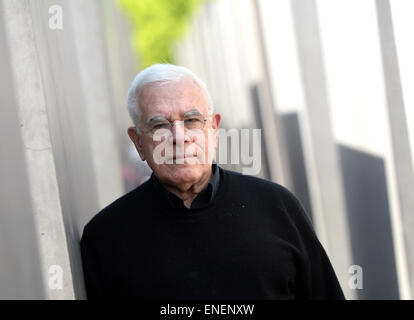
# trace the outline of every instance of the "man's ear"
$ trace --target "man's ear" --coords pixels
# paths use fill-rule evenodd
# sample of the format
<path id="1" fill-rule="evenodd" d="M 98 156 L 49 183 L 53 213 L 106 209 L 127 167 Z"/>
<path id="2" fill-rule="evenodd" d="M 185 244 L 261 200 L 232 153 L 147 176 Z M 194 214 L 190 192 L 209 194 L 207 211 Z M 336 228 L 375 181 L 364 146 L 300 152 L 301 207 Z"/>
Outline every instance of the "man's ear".
<path id="1" fill-rule="evenodd" d="M 129 127 L 127 132 L 131 140 L 134 144 L 139 154 L 142 161 L 145 161 L 145 157 L 142 145 L 142 138 L 137 132 L 137 128 L 135 127 Z"/>
<path id="2" fill-rule="evenodd" d="M 214 145 L 214 149 L 217 149 L 218 145 L 218 141 L 219 137 L 218 132 L 221 120 L 221 116 L 220 113 L 214 113 L 211 120 L 212 122 L 211 126 L 214 131 L 215 138 Z"/>
<path id="3" fill-rule="evenodd" d="M 214 113 L 212 116 L 212 128 L 216 130 L 218 130 L 220 125 L 221 119 L 221 114 L 219 113 Z"/>

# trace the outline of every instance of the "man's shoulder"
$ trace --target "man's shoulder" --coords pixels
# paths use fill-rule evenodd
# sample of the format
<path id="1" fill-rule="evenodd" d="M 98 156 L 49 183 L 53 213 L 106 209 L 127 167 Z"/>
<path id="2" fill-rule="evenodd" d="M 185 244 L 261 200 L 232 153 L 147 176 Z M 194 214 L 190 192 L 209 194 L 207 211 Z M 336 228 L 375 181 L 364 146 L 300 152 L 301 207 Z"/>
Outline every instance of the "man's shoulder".
<path id="1" fill-rule="evenodd" d="M 143 202 L 148 200 L 150 179 L 141 185 L 125 194 L 114 201 L 105 207 L 92 217 L 92 219 L 85 225 L 83 235 L 86 231 L 91 234 L 97 233 L 104 233 L 108 229 L 112 229 L 129 216 L 134 214 L 138 214 L 137 209 L 143 206 Z"/>
<path id="2" fill-rule="evenodd" d="M 227 170 L 221 168 L 225 176 L 229 179 L 232 186 L 237 185 L 239 188 L 259 191 L 263 191 L 276 192 L 280 194 L 285 195 L 289 197 L 293 196 L 292 192 L 287 188 L 279 183 L 255 176 L 247 175 L 238 172 Z"/>
<path id="3" fill-rule="evenodd" d="M 224 176 L 229 180 L 229 187 L 233 190 L 235 194 L 242 194 L 262 203 L 267 203 L 273 206 L 296 208 L 302 211 L 302 205 L 299 199 L 284 185 L 262 178 L 250 175 L 246 175 L 233 171 L 223 169 Z"/>
<path id="4" fill-rule="evenodd" d="M 284 212 L 288 214 L 293 221 L 312 225 L 311 221 L 306 213 L 302 204 L 298 197 L 286 187 L 278 183 L 254 176 L 244 175 L 233 171 L 223 170 L 230 181 L 230 188 L 238 192 L 234 192 L 239 194 L 242 193 L 249 198 L 261 203 L 261 205 L 268 205 L 272 207 L 279 207 Z"/>

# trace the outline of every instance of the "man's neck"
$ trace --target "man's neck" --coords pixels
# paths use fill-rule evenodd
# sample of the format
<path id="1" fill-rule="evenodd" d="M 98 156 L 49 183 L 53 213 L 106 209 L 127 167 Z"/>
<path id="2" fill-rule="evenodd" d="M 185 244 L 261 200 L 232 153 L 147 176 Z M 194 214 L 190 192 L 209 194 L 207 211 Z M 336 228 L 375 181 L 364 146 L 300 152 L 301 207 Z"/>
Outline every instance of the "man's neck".
<path id="1" fill-rule="evenodd" d="M 181 184 L 178 186 L 169 184 L 165 184 L 164 187 L 169 191 L 174 194 L 178 197 L 183 200 L 184 204 L 187 208 L 190 208 L 192 202 L 195 198 L 207 185 L 211 178 L 212 174 L 212 170 L 208 171 L 200 180 L 194 183 L 189 183 Z"/>

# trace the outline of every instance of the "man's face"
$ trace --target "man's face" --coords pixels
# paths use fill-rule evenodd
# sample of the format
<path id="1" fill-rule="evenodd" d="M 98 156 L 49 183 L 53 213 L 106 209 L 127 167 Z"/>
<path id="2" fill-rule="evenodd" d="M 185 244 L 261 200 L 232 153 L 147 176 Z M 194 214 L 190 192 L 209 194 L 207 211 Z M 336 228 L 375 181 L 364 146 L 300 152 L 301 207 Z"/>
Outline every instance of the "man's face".
<path id="1" fill-rule="evenodd" d="M 219 126 L 221 117 L 218 113 L 209 116 L 208 102 L 201 89 L 189 78 L 176 83 L 165 83 L 160 86 L 150 85 L 143 89 L 139 97 L 141 109 L 141 121 L 140 126 L 141 134 L 137 134 L 132 126 L 127 132 L 135 145 L 142 159 L 146 161 L 161 182 L 174 185 L 196 182 L 211 171 L 211 163 L 217 144 L 217 130 Z M 204 126 L 197 130 L 188 130 L 182 121 L 188 119 L 187 124 L 191 124 L 194 118 L 206 120 Z M 154 131 L 162 119 L 175 123 L 171 131 L 165 130 Z"/>

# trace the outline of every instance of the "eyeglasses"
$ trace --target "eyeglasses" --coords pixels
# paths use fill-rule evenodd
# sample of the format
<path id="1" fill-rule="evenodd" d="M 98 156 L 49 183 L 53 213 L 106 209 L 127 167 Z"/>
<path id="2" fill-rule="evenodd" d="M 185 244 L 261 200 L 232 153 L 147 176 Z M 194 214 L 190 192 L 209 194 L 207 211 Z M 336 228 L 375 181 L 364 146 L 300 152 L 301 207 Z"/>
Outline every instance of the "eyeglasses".
<path id="1" fill-rule="evenodd" d="M 207 122 L 207 118 L 200 114 L 201 115 L 193 115 L 184 117 L 183 120 L 178 120 L 171 122 L 166 119 L 159 119 L 151 121 L 147 128 L 146 133 L 150 133 L 155 134 L 159 130 L 169 130 L 171 133 L 176 121 L 182 122 L 184 124 L 184 128 L 188 130 L 202 130 Z"/>

